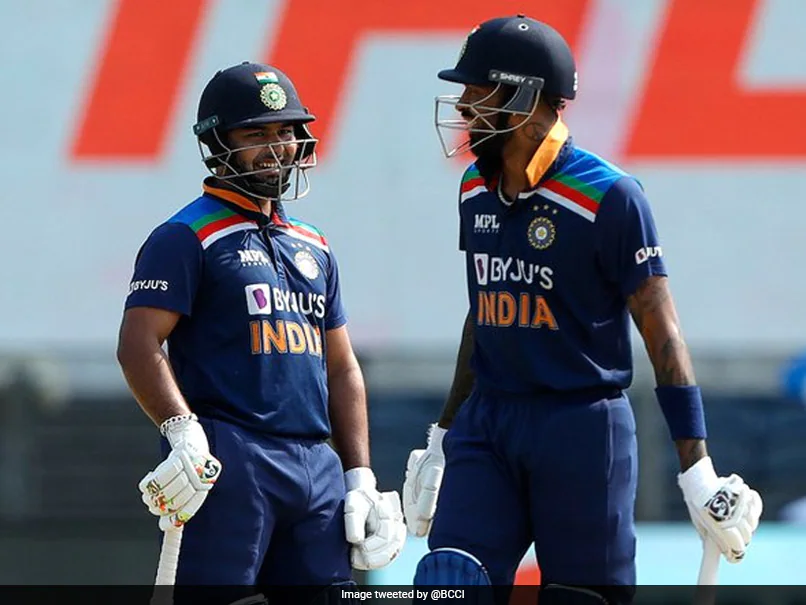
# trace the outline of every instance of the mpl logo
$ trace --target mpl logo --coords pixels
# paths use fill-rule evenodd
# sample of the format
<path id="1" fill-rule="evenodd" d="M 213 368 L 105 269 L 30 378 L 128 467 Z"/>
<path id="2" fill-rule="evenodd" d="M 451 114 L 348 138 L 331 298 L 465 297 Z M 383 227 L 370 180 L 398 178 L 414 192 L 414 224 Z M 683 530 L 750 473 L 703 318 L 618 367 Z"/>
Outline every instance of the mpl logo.
<path id="1" fill-rule="evenodd" d="M 640 265 L 647 261 L 649 258 L 658 257 L 662 257 L 662 249 L 660 246 L 648 247 L 643 247 L 636 251 L 635 256 L 635 261 L 637 265 Z"/>
<path id="2" fill-rule="evenodd" d="M 238 250 L 239 255 L 242 266 L 269 265 L 269 260 L 262 250 Z"/>
<path id="3" fill-rule="evenodd" d="M 474 233 L 497 233 L 500 227 L 498 220 L 498 216 L 494 214 L 476 214 L 474 217 Z"/>

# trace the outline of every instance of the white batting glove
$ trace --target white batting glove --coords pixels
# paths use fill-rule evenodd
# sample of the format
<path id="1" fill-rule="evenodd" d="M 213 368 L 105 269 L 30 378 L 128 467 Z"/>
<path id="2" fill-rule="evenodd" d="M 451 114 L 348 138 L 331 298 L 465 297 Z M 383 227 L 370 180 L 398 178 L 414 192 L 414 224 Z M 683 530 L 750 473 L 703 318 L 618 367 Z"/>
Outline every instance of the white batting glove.
<path id="1" fill-rule="evenodd" d="M 745 484 L 742 478 L 735 474 L 725 477 L 718 477 L 714 470 L 711 458 L 705 457 L 678 476 L 678 482 L 693 523 L 703 540 L 710 539 L 716 543 L 727 560 L 732 563 L 740 562 L 744 557 L 752 537 L 758 526 L 763 507 L 760 495 Z"/>
<path id="2" fill-rule="evenodd" d="M 406 522 L 409 533 L 419 537 L 425 536 L 429 533 L 436 507 L 439 489 L 441 484 L 445 465 L 445 459 L 442 447 L 443 438 L 447 431 L 434 423 L 429 430 L 427 449 L 412 450 L 409 456 L 403 489 L 403 504 Z"/>
<path id="3" fill-rule="evenodd" d="M 394 491 L 379 493 L 376 488 L 376 479 L 371 469 L 363 467 L 349 470 L 345 473 L 345 481 L 347 492 L 345 498 L 345 531 L 348 542 L 352 544 L 351 553 L 351 565 L 355 570 L 372 570 L 384 567 L 396 558 L 405 544 L 406 532 L 399 494 Z"/>
<path id="4" fill-rule="evenodd" d="M 159 517 L 159 528 L 163 530 L 182 527 L 200 508 L 221 473 L 222 465 L 210 452 L 208 441 L 204 431 L 195 414 L 185 416 L 178 416 L 170 418 L 161 425 L 160 430 L 170 443 L 172 450 L 166 459 L 140 481 L 139 488 L 142 494 L 142 499 L 151 513 Z"/>

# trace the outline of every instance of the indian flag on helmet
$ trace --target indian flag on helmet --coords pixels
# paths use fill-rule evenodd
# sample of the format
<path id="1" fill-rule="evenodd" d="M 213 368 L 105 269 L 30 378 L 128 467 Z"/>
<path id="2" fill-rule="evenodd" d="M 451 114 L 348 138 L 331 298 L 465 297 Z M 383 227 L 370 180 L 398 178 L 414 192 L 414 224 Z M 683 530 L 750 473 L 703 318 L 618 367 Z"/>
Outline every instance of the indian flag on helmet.
<path id="1" fill-rule="evenodd" d="M 270 83 L 278 83 L 279 79 L 274 72 L 258 72 L 254 74 L 258 82 L 262 85 Z"/>

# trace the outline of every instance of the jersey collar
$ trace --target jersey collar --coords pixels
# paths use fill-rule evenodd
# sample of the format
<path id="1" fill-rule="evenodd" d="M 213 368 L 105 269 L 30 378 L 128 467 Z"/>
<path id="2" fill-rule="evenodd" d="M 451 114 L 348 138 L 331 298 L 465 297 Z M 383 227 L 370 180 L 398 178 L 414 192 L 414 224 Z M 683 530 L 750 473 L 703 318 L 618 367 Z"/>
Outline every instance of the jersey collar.
<path id="1" fill-rule="evenodd" d="M 273 224 L 286 224 L 286 216 L 283 206 L 277 202 L 273 203 L 272 208 L 272 215 L 271 219 L 262 213 L 254 202 L 244 195 L 231 189 L 220 186 L 214 177 L 208 177 L 204 179 L 202 188 L 205 194 L 214 197 L 239 214 L 254 221 L 263 226 L 270 222 Z"/>
<path id="2" fill-rule="evenodd" d="M 570 146 L 569 129 L 559 117 L 538 148 L 526 168 L 526 174 L 530 187 L 535 188 L 538 184 L 562 158 Z"/>
<path id="3" fill-rule="evenodd" d="M 530 190 L 535 189 L 541 181 L 557 171 L 558 167 L 566 160 L 573 148 L 573 139 L 569 133 L 569 129 L 559 117 L 534 154 L 525 170 Z M 497 191 L 502 174 L 498 173 L 485 183 L 488 190 L 492 192 Z"/>

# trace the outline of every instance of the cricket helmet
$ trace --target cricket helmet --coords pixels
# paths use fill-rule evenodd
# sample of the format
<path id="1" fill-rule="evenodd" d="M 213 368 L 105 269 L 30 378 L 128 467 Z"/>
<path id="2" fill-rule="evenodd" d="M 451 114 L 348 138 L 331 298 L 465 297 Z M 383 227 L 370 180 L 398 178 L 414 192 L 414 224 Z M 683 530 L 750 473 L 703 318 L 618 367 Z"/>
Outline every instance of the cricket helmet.
<path id="1" fill-rule="evenodd" d="M 253 196 L 287 200 L 303 197 L 310 190 L 306 171 L 316 165 L 315 147 L 318 140 L 311 135 L 308 124 L 316 119 L 302 103 L 291 79 L 276 67 L 258 63 L 244 62 L 217 72 L 206 86 L 201 96 L 193 131 L 197 138 L 203 162 L 212 171 L 222 166 L 229 169 L 224 173 L 214 173 L 216 177 Z M 253 127 L 271 123 L 288 123 L 293 125 L 297 151 L 292 165 L 284 165 L 282 177 L 278 184 L 272 185 L 256 177 L 266 170 L 240 171 L 232 163 L 234 153 L 247 148 L 231 149 L 226 134 L 234 129 Z M 253 146 L 271 148 L 277 158 L 274 146 L 289 142 Z M 292 172 L 295 177 L 295 186 L 291 188 Z M 203 145 L 210 151 L 205 152 Z"/>
<path id="2" fill-rule="evenodd" d="M 530 116 L 534 113 L 541 95 L 553 99 L 574 99 L 578 88 L 578 79 L 575 61 L 569 45 L 560 33 L 546 23 L 519 14 L 511 17 L 494 18 L 475 27 L 466 38 L 455 67 L 440 71 L 437 76 L 443 80 L 466 85 L 495 86 L 492 93 L 471 105 L 474 112 L 481 118 L 479 127 L 451 117 L 443 119 L 440 112 L 446 107 L 461 110 L 458 95 L 436 97 L 435 123 L 446 155 L 450 156 L 481 143 L 483 138 L 472 145 L 468 142 L 449 151 L 442 129 L 462 130 L 495 136 L 513 130 L 505 126 L 500 114 Z M 503 86 L 511 92 L 501 107 L 487 107 L 484 103 L 494 96 Z M 495 115 L 500 119 L 491 120 Z"/>

